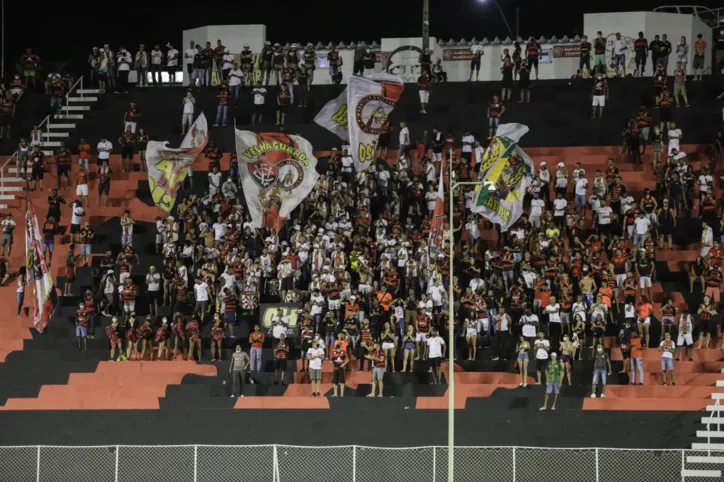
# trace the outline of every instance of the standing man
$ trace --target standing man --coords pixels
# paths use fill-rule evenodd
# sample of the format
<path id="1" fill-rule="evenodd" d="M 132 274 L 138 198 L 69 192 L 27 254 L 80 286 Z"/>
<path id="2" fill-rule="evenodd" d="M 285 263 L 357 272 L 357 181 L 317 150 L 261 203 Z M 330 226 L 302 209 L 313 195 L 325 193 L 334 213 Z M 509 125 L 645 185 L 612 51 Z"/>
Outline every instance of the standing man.
<path id="1" fill-rule="evenodd" d="M 616 33 L 616 38 L 614 42 L 614 51 L 613 53 L 615 70 L 616 76 L 625 77 L 626 73 L 626 41 L 622 38 L 620 33 Z M 619 66 L 621 70 L 619 74 Z"/>
<path id="2" fill-rule="evenodd" d="M 334 344 L 333 349 L 331 352 L 331 358 L 333 365 L 333 390 L 332 397 L 344 397 L 345 381 L 345 368 L 349 361 L 347 355 L 346 351 L 342 345 L 341 340 L 337 340 Z M 373 394 L 374 392 L 374 378 L 373 380 Z"/>
<path id="3" fill-rule="evenodd" d="M 232 354 L 229 372 L 232 376 L 232 391 L 231 398 L 235 398 L 237 396 L 242 397 L 244 396 L 242 392 L 246 376 L 246 372 L 250 362 L 250 359 L 246 352 L 244 352 L 241 345 L 237 343 L 234 354 Z"/>
<path id="4" fill-rule="evenodd" d="M 481 59 L 484 54 L 482 45 L 480 41 L 476 41 L 471 48 L 471 60 L 469 77 L 468 81 L 472 81 L 473 73 L 475 71 L 475 80 L 478 81 L 481 64 Z"/>
<path id="5" fill-rule="evenodd" d="M 319 339 L 315 338 L 312 343 L 312 345 L 307 351 L 307 358 L 309 365 L 309 371 L 313 397 L 321 397 L 321 387 L 320 389 L 321 382 L 322 364 L 324 357 L 324 349 L 319 346 Z"/>
<path id="6" fill-rule="evenodd" d="M 379 341 L 376 341 L 373 346 L 373 350 L 366 357 L 370 362 L 374 362 L 372 386 L 372 390 L 368 397 L 375 397 L 375 392 L 377 388 L 377 398 L 383 397 L 384 376 L 385 370 L 385 364 L 386 356 L 384 350 L 381 349 Z"/>
<path id="7" fill-rule="evenodd" d="M 251 373 L 260 373 L 262 366 L 262 348 L 265 337 L 264 333 L 260 331 L 260 327 L 258 324 L 254 326 L 254 331 L 249 336 L 251 359 Z"/>
<path id="8" fill-rule="evenodd" d="M 196 48 L 195 43 L 192 39 L 189 44 L 189 48 L 185 50 L 184 55 L 184 62 L 186 66 L 186 71 L 188 76 L 189 84 L 192 84 L 191 80 L 192 78 L 194 58 L 196 54 Z"/>
<path id="9" fill-rule="evenodd" d="M 15 222 L 12 218 L 12 216 L 9 212 L 0 224 L 2 228 L 2 245 L 0 248 L 0 256 L 6 256 L 5 249 L 7 245 L 7 256 L 11 256 L 12 249 L 14 230 L 16 226 Z"/>
<path id="10" fill-rule="evenodd" d="M 149 306 L 149 314 L 156 316 L 158 315 L 158 302 L 160 298 L 161 290 L 161 275 L 156 270 L 155 266 L 151 265 L 146 276 L 147 295 Z"/>
<path id="11" fill-rule="evenodd" d="M 553 402 L 550 410 L 555 412 L 556 408 L 555 407 L 559 393 L 559 386 L 562 370 L 563 372 L 563 362 L 557 359 L 557 355 L 554 351 L 551 355 L 551 359 L 546 368 L 546 381 L 547 383 L 543 406 L 538 411 L 546 411 L 550 393 L 554 395 Z"/>
<path id="12" fill-rule="evenodd" d="M 590 397 L 592 398 L 596 398 L 597 389 L 597 385 L 601 384 L 601 391 L 600 398 L 605 398 L 605 391 L 607 376 L 612 374 L 611 363 L 608 355 L 605 353 L 602 345 L 597 345 L 594 357 L 593 391 Z"/>
<path id="13" fill-rule="evenodd" d="M 590 73 L 591 67 L 591 60 L 590 55 L 592 47 L 591 43 L 588 40 L 587 36 L 583 36 L 582 41 L 580 45 L 580 54 L 579 69 L 585 74 Z"/>
<path id="14" fill-rule="evenodd" d="M 697 39 L 694 44 L 694 58 L 693 62 L 694 80 L 702 81 L 703 72 L 705 65 L 705 56 L 707 44 L 706 40 L 704 40 L 702 34 L 698 34 Z"/>
<path id="15" fill-rule="evenodd" d="M 535 69 L 536 80 L 538 79 L 538 75 L 539 69 L 538 65 L 539 63 L 539 57 L 541 53 L 541 46 L 539 42 L 535 39 L 531 37 L 526 47 L 528 64 L 530 70 Z"/>
<path id="16" fill-rule="evenodd" d="M 428 355 L 431 365 L 433 376 L 433 384 L 440 384 L 441 377 L 440 368 L 441 364 L 446 352 L 446 345 L 444 339 L 439 334 L 437 329 L 433 328 L 431 332 L 431 336 L 427 339 Z"/>
<path id="17" fill-rule="evenodd" d="M 546 369 L 549 360 L 550 342 L 546 340 L 542 331 L 537 333 L 537 339 L 535 340 L 534 345 L 536 360 L 537 384 L 540 385 L 542 384 L 541 378 L 542 374 Z"/>
<path id="18" fill-rule="evenodd" d="M 101 202 L 103 199 L 103 207 L 107 207 L 108 200 L 110 189 L 111 177 L 112 171 L 110 167 L 107 159 L 101 162 L 101 165 L 98 171 L 98 198 L 97 207 L 101 207 Z M 105 198 L 102 197 L 105 195 Z"/>
<path id="19" fill-rule="evenodd" d="M 606 38 L 602 37 L 602 32 L 599 31 L 595 40 L 594 41 L 594 71 L 597 72 L 602 71 L 604 74 L 606 71 Z"/>
<path id="20" fill-rule="evenodd" d="M 724 27 L 719 32 L 716 42 L 716 73 L 720 74 L 724 73 Z"/>
<path id="21" fill-rule="evenodd" d="M 660 344 L 659 349 L 661 353 L 661 362 L 663 383 L 664 387 L 668 385 L 667 380 L 667 370 L 671 378 L 671 385 L 675 387 L 674 362 L 674 353 L 676 350 L 676 343 L 671 338 L 671 334 L 667 332 L 664 339 Z"/>
<path id="22" fill-rule="evenodd" d="M 94 234 L 89 222 L 86 221 L 80 231 L 78 236 L 81 244 L 80 255 L 82 259 L 85 267 L 89 266 L 91 257 L 92 243 L 94 238 Z"/>
<path id="23" fill-rule="evenodd" d="M 429 75 L 427 71 L 423 71 L 421 75 L 418 79 L 418 83 L 420 103 L 421 107 L 420 113 L 426 114 L 426 108 L 429 102 L 431 86 Z"/>
<path id="24" fill-rule="evenodd" d="M 635 62 L 635 66 L 634 77 L 642 77 L 644 74 L 646 62 L 648 55 L 649 46 L 648 41 L 644 36 L 643 32 L 639 32 L 638 37 L 634 42 Z"/>
<path id="25" fill-rule="evenodd" d="M 608 95 L 608 90 L 607 81 L 604 74 L 599 72 L 594 79 L 594 83 L 592 93 L 592 119 L 601 119 Z"/>

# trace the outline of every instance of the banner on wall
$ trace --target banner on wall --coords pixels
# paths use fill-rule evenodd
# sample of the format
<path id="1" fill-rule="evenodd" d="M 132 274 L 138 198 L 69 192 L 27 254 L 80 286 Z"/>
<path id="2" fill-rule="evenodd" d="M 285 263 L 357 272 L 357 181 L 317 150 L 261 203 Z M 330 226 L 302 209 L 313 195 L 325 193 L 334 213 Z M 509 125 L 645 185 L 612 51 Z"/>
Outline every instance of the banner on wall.
<path id="1" fill-rule="evenodd" d="M 617 68 L 615 58 L 615 53 L 616 33 L 611 33 L 606 35 L 606 56 L 607 76 L 616 76 L 617 72 Z M 622 35 L 622 38 L 625 42 L 625 49 L 623 50 L 625 75 L 633 75 L 635 68 L 634 38 Z"/>
<path id="2" fill-rule="evenodd" d="M 552 53 L 553 58 L 561 58 L 580 57 L 581 52 L 580 43 L 575 45 L 559 45 L 551 47 Z"/>
<path id="3" fill-rule="evenodd" d="M 309 194 L 314 187 L 319 176 L 316 170 L 317 160 L 314 156 L 312 145 L 303 137 L 284 133 L 258 133 L 236 130 L 235 135 L 236 149 L 239 162 L 240 179 L 251 218 L 255 227 L 281 229 L 291 213 Z"/>
<path id="4" fill-rule="evenodd" d="M 478 179 L 482 179 L 482 183 L 476 189 L 472 211 L 480 214 L 492 222 L 500 225 L 503 232 L 513 225 L 521 215 L 523 211 L 523 200 L 526 190 L 532 179 L 534 168 L 532 159 L 518 146 L 519 139 L 529 131 L 528 127 L 521 124 L 500 124 L 495 137 L 491 141 L 483 156 Z"/>
<path id="5" fill-rule="evenodd" d="M 159 209 L 166 215 L 170 213 L 176 201 L 177 194 L 188 174 L 189 168 L 197 157 L 204 149 L 208 141 L 208 125 L 204 114 L 202 113 L 197 118 L 188 131 L 179 148 L 168 148 L 168 142 L 149 141 L 146 150 L 146 160 L 148 167 L 148 180 L 152 199 Z"/>
<path id="6" fill-rule="evenodd" d="M 294 341 L 298 332 L 298 325 L 299 321 L 298 316 L 299 312 L 303 309 L 303 304 L 299 303 L 265 303 L 260 305 L 260 329 L 264 332 L 266 336 L 272 336 L 275 322 L 274 317 L 279 316 L 286 321 L 286 337 L 288 341 Z"/>

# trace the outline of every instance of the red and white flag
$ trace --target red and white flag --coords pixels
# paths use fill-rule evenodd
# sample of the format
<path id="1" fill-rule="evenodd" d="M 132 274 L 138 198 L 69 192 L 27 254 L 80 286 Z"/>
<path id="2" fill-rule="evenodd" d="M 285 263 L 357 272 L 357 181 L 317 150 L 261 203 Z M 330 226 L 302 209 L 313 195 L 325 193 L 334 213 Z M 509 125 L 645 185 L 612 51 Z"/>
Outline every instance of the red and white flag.
<path id="1" fill-rule="evenodd" d="M 54 283 L 44 257 L 43 248 L 42 234 L 39 228 L 37 217 L 32 203 L 29 197 L 27 198 L 26 225 L 25 231 L 27 258 L 26 256 L 27 280 L 28 284 L 32 286 L 33 294 L 33 321 L 36 329 L 40 334 L 44 331 L 57 305 L 57 298 Z"/>
<path id="2" fill-rule="evenodd" d="M 437 249 L 441 249 L 443 242 L 444 227 L 445 219 L 445 213 L 443 172 L 443 163 L 441 163 L 438 191 L 431 223 L 430 239 L 428 245 L 430 249 L 434 243 Z"/>

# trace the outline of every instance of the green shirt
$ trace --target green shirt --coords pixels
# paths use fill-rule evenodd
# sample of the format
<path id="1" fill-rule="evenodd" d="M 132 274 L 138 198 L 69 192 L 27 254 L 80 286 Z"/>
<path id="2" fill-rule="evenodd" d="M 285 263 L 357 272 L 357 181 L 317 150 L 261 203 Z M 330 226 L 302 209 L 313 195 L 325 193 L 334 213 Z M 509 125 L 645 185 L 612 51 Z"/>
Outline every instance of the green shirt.
<path id="1" fill-rule="evenodd" d="M 546 370 L 546 379 L 548 383 L 552 382 L 556 383 L 560 382 L 561 371 L 561 367 L 560 363 L 557 359 L 555 362 L 551 362 L 547 365 Z"/>

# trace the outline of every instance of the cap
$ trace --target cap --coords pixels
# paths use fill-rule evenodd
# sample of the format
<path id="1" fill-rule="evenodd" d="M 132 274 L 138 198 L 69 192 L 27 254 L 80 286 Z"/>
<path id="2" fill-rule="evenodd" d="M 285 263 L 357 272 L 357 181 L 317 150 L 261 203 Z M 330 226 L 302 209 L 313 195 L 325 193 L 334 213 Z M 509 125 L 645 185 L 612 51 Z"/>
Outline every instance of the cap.
<path id="1" fill-rule="evenodd" d="M 558 355 L 554 352 L 550 354 L 551 358 L 556 358 L 557 356 Z"/>
<path id="2" fill-rule="evenodd" d="M 544 161 L 543 161 L 539 164 L 542 166 L 544 166 L 548 164 Z"/>
<path id="3" fill-rule="evenodd" d="M 563 162 L 559 162 L 557 165 L 557 167 L 565 167 L 565 164 Z"/>

